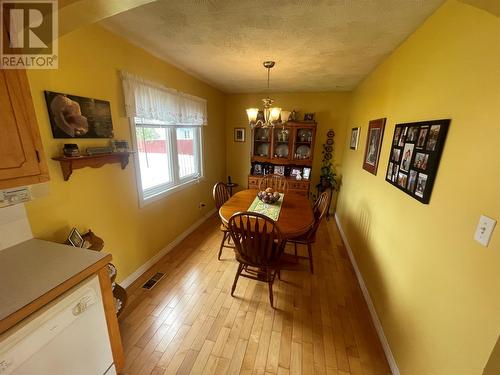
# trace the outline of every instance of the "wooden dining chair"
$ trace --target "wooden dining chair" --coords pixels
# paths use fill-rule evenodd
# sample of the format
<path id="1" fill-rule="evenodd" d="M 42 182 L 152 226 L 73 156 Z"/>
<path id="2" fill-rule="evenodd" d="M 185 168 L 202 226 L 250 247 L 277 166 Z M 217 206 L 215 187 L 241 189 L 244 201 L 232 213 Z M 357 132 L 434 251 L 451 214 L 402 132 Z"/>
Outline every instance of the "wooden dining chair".
<path id="1" fill-rule="evenodd" d="M 268 283 L 270 304 L 273 308 L 273 294 L 272 287 L 277 274 L 279 277 L 280 258 L 283 252 L 285 243 L 282 235 L 274 221 L 263 215 L 252 212 L 239 212 L 232 215 L 228 223 L 228 229 L 235 246 L 235 251 L 236 259 L 239 263 L 231 291 L 233 297 L 239 276 L 241 276 Z"/>
<path id="2" fill-rule="evenodd" d="M 264 190 L 269 187 L 273 188 L 273 189 L 283 193 L 287 193 L 288 191 L 288 182 L 285 176 L 275 174 L 271 174 L 263 177 L 260 181 L 259 186 L 259 190 Z"/>
<path id="3" fill-rule="evenodd" d="M 218 212 L 224 203 L 230 198 L 229 191 L 225 183 L 219 182 L 214 185 L 213 190 L 213 196 L 215 203 L 215 205 Z M 228 243 L 230 238 L 228 230 L 225 224 L 221 222 L 220 229 L 223 233 L 223 237 L 220 246 L 218 254 L 218 259 L 219 261 L 224 247 L 231 248 L 234 248 Z"/>
<path id="4" fill-rule="evenodd" d="M 310 229 L 304 234 L 293 238 L 287 239 L 287 243 L 294 243 L 295 255 L 298 259 L 299 257 L 297 251 L 297 245 L 299 244 L 307 246 L 309 263 L 310 263 L 310 272 L 313 273 L 313 265 L 312 244 L 315 242 L 317 230 L 323 218 L 327 212 L 332 192 L 330 188 L 320 195 L 316 201 L 313 206 L 314 222 Z"/>

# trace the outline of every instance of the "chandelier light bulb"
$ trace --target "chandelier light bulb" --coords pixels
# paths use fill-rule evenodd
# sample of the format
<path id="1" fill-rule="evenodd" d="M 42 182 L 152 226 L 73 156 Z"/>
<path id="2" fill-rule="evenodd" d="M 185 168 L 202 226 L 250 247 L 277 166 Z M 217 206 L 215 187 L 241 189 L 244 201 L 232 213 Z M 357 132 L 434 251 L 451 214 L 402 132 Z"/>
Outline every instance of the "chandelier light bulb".
<path id="1" fill-rule="evenodd" d="M 249 122 L 252 123 L 256 122 L 258 113 L 258 108 L 250 108 L 246 109 L 246 110 Z"/>
<path id="2" fill-rule="evenodd" d="M 280 107 L 272 107 L 274 100 L 269 97 L 262 99 L 264 108 L 263 111 L 264 117 L 263 121 L 262 119 L 257 120 L 259 109 L 257 108 L 250 108 L 246 109 L 250 127 L 253 129 L 255 126 L 259 126 L 263 128 L 273 128 L 277 124 L 282 124 L 287 121 L 290 114 L 290 111 L 283 111 L 283 115 Z M 270 69 L 275 66 L 275 61 L 265 61 L 263 64 L 266 69 L 268 74 L 267 79 L 267 87 L 269 90 Z"/>

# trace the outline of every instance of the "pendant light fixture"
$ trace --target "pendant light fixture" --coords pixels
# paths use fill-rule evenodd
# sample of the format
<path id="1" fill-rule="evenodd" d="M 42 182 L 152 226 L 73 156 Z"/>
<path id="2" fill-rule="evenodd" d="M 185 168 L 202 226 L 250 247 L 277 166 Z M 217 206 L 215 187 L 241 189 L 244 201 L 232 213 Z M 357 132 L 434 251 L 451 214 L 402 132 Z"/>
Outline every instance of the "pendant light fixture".
<path id="1" fill-rule="evenodd" d="M 249 122 L 249 125 L 252 129 L 257 126 L 264 128 L 271 128 L 278 124 L 282 124 L 282 121 L 280 121 L 280 116 L 282 112 L 280 107 L 273 107 L 274 100 L 268 97 L 263 99 L 263 118 L 258 118 L 259 112 L 259 108 L 250 108 L 246 109 L 247 114 Z M 269 92 L 270 71 L 275 65 L 275 61 L 266 61 L 262 64 L 267 70 L 267 89 Z M 284 122 L 289 119 L 287 117 Z"/>

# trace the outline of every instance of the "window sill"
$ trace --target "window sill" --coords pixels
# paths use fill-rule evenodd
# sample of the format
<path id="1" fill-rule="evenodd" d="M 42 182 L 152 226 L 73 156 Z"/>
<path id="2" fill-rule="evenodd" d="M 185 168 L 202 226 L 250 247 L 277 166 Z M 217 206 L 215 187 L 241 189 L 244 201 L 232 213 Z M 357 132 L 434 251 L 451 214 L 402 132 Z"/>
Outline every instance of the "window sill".
<path id="1" fill-rule="evenodd" d="M 183 190 L 189 187 L 189 186 L 198 184 L 205 179 L 203 176 L 198 178 L 187 181 L 181 184 L 175 186 L 163 191 L 156 194 L 151 195 L 145 198 L 141 195 L 139 199 L 139 207 L 142 208 L 152 203 L 162 199 L 170 195 Z"/>

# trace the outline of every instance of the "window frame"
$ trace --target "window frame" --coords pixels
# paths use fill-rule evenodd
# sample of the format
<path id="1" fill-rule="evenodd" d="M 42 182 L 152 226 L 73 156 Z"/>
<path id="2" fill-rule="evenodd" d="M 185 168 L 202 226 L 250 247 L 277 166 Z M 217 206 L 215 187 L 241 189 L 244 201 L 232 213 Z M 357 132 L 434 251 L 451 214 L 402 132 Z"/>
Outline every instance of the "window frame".
<path id="1" fill-rule="evenodd" d="M 136 118 L 130 118 L 129 121 L 133 146 L 135 151 L 134 155 L 136 183 L 140 208 L 166 197 L 174 193 L 182 190 L 192 185 L 197 184 L 204 179 L 204 157 L 203 126 L 180 126 L 156 124 L 145 122 L 139 125 L 146 125 L 158 126 L 165 129 L 169 132 L 168 137 L 168 146 L 171 151 L 171 156 L 169 153 L 169 158 L 172 166 L 173 174 L 173 181 L 143 190 L 140 163 L 139 151 L 136 133 L 137 126 L 136 123 Z M 194 129 L 193 140 L 193 148 L 195 155 L 195 162 L 198 167 L 199 172 L 180 178 L 179 173 L 179 156 L 177 150 L 177 128 L 187 128 Z"/>

